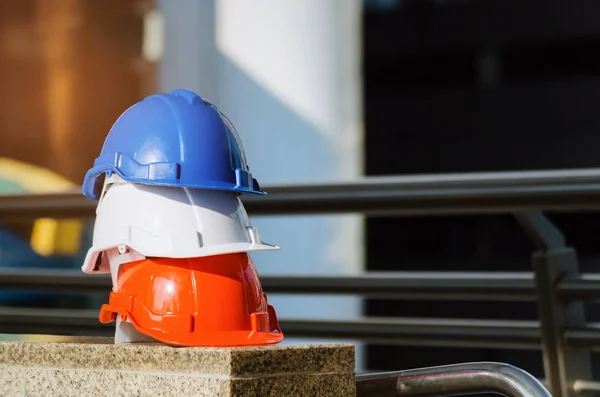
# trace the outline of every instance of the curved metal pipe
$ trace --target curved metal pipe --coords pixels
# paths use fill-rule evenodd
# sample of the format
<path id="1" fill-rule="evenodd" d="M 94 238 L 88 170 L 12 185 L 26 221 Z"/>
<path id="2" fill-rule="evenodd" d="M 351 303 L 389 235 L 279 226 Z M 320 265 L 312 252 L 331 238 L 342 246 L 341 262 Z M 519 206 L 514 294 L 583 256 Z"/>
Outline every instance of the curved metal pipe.
<path id="1" fill-rule="evenodd" d="M 553 397 L 540 381 L 522 369 L 504 363 L 482 362 L 432 367 L 393 372 L 360 375 L 356 377 L 357 397 L 393 397 L 397 396 L 412 397 L 427 397 L 434 396 L 438 397 L 485 393 L 493 393 L 511 397 Z"/>

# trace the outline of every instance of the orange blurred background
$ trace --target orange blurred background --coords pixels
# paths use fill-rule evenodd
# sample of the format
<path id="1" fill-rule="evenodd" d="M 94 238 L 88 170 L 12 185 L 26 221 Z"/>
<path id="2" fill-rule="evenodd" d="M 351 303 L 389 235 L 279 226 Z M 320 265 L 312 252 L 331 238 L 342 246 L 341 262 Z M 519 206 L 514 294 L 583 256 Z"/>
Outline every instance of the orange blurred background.
<path id="1" fill-rule="evenodd" d="M 154 6 L 151 0 L 20 0 L 0 3 L 0 134 L 0 156 L 44 167 L 61 175 L 78 185 L 100 150 L 106 134 L 117 117 L 128 107 L 155 90 L 155 66 L 141 58 L 144 14 Z"/>

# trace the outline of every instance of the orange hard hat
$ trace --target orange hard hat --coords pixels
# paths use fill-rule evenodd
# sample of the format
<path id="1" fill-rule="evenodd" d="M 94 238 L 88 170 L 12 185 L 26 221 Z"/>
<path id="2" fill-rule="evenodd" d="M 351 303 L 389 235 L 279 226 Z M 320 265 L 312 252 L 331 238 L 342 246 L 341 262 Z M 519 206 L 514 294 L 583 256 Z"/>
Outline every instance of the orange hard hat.
<path id="1" fill-rule="evenodd" d="M 110 295 L 109 303 L 102 306 L 99 317 L 102 323 L 114 322 L 119 314 L 122 321 L 128 320 L 140 332 L 164 343 L 182 346 L 242 346 L 274 344 L 283 340 L 274 308 L 268 303 L 252 261 L 246 252 L 186 259 L 166 258 L 148 258 L 122 265 L 119 271 L 117 287 Z"/>

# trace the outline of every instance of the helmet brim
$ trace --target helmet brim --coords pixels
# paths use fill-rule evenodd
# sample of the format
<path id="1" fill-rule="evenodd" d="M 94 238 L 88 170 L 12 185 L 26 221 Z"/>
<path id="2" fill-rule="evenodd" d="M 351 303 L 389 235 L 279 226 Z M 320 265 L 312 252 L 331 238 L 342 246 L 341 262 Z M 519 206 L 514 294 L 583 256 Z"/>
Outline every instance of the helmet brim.
<path id="1" fill-rule="evenodd" d="M 225 244 L 211 246 L 207 246 L 188 251 L 183 251 L 176 254 L 142 249 L 125 244 L 133 250 L 144 256 L 149 257 L 182 258 L 188 258 L 212 256 L 244 252 L 269 251 L 279 251 L 280 247 L 262 242 L 256 244 L 254 243 L 243 242 L 239 243 Z M 113 244 L 109 246 L 98 247 L 94 246 L 89 249 L 81 269 L 85 274 L 106 274 L 111 272 L 107 257 L 99 257 L 103 252 L 117 247 Z"/>
<path id="2" fill-rule="evenodd" d="M 181 337 L 174 337 L 168 333 L 162 332 L 155 329 L 146 329 L 137 322 L 133 315 L 123 308 L 108 304 L 104 304 L 101 308 L 99 316 L 99 321 L 106 324 L 116 321 L 117 317 L 121 317 L 121 321 L 128 321 L 137 331 L 158 341 L 172 346 L 189 347 L 226 347 L 259 346 L 277 344 L 283 341 L 284 335 L 279 326 L 266 332 L 262 331 L 256 332 L 249 330 L 200 332 L 189 335 L 184 341 Z"/>
<path id="3" fill-rule="evenodd" d="M 268 193 L 259 188 L 253 189 L 247 187 L 225 182 L 208 182 L 200 184 L 177 183 L 170 181 L 161 181 L 159 180 L 150 182 L 146 179 L 142 179 L 129 176 L 122 173 L 118 168 L 108 164 L 102 164 L 89 169 L 84 178 L 82 186 L 82 192 L 84 196 L 94 201 L 98 201 L 102 195 L 104 188 L 104 182 L 107 171 L 117 174 L 124 182 L 135 183 L 150 186 L 175 187 L 235 192 L 236 193 L 264 196 Z"/>

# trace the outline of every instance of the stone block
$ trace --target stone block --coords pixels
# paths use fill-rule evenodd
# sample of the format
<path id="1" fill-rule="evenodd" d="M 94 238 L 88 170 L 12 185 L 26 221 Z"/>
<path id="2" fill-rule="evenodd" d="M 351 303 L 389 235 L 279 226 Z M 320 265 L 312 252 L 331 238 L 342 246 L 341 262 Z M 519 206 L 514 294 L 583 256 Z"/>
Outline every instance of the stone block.
<path id="1" fill-rule="evenodd" d="M 261 396 L 294 397 L 298 396 L 339 397 L 355 396 L 354 349 L 353 345 L 331 344 L 282 345 L 261 347 L 223 348 L 176 348 L 157 343 L 142 343 L 115 345 L 112 338 L 73 338 L 66 342 L 0 342 L 0 396 L 5 397 L 71 397 L 129 396 L 134 397 L 250 397 Z"/>

